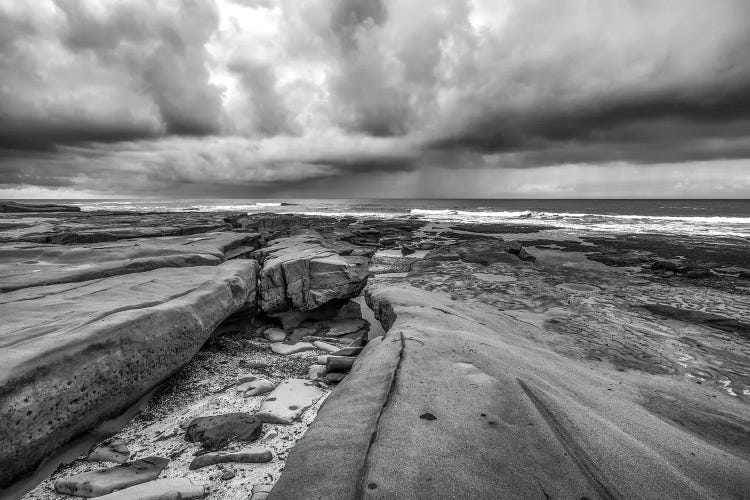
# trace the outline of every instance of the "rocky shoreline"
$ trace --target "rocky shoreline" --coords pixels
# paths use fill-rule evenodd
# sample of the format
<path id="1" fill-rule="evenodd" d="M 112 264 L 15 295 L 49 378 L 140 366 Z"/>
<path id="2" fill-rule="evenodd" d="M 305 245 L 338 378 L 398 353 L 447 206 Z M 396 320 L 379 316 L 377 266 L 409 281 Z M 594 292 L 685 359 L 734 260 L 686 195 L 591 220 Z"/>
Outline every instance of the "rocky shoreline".
<path id="1" fill-rule="evenodd" d="M 563 229 L 491 224 L 447 224 L 416 217 L 388 219 L 257 214 L 45 212 L 4 213 L 0 221 L 0 307 L 11 320 L 0 330 L 0 381 L 3 415 L 0 483 L 6 488 L 69 440 L 120 413 L 160 383 L 167 381 L 139 414 L 90 453 L 60 467 L 23 498 L 59 498 L 60 493 L 111 498 L 151 498 L 143 491 L 183 491 L 183 498 L 396 498 L 419 498 L 425 492 L 453 491 L 456 498 L 529 492 L 540 486 L 552 496 L 625 497 L 662 494 L 666 497 L 733 496 L 749 485 L 731 474 L 750 463 L 750 364 L 747 241 L 664 235 L 572 235 Z M 626 475 L 618 462 L 647 448 L 650 466 L 672 490 Z M 431 459 L 413 471 L 396 467 L 417 452 L 439 457 L 463 456 L 463 466 L 441 478 L 437 470 L 446 464 Z M 573 431 L 585 427 L 629 452 L 605 458 L 600 444 Z M 540 477 L 517 475 L 516 468 L 535 470 L 560 451 L 559 464 Z M 469 440 L 495 468 L 493 473 L 460 452 Z M 608 425 L 606 432 L 572 410 L 582 405 Z M 484 443 L 519 450 L 513 460 L 490 454 Z M 519 413 L 512 416 L 491 401 L 497 397 L 512 402 Z M 722 466 L 712 472 L 690 452 Z M 690 486 L 673 473 L 689 470 L 694 478 Z M 475 432 L 467 434 L 452 427 L 460 422 Z M 580 370 L 578 382 L 560 374 Z M 626 418 L 610 413 L 616 401 Z M 641 433 L 630 428 L 636 420 L 646 427 Z M 466 411 L 487 404 L 480 416 Z"/>

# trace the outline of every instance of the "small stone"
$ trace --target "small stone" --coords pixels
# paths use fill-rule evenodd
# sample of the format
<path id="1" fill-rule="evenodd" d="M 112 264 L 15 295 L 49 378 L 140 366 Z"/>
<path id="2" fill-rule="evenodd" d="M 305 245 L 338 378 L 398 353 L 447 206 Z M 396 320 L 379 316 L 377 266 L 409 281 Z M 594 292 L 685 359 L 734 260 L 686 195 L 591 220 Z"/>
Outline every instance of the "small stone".
<path id="1" fill-rule="evenodd" d="M 332 353 L 337 351 L 341 349 L 340 348 L 336 346 L 326 342 L 318 341 L 314 341 L 313 344 L 316 348 L 327 352 Z"/>
<path id="2" fill-rule="evenodd" d="M 252 494 L 249 500 L 265 500 L 271 492 L 273 485 L 258 484 L 253 486 L 252 490 Z"/>
<path id="3" fill-rule="evenodd" d="M 309 367 L 308 376 L 309 380 L 317 380 L 324 379 L 327 374 L 327 370 L 325 366 L 320 365 L 316 364 Z"/>
<path id="4" fill-rule="evenodd" d="M 55 490 L 60 493 L 82 497 L 95 497 L 105 495 L 114 491 L 157 479 L 159 475 L 169 462 L 166 458 L 152 456 L 105 469 L 82 473 L 57 480 L 54 485 Z"/>
<path id="5" fill-rule="evenodd" d="M 274 342 L 283 342 L 286 338 L 287 335 L 285 331 L 277 328 L 269 328 L 264 331 L 263 336 L 268 340 L 273 343 Z"/>
<path id="6" fill-rule="evenodd" d="M 416 252 L 416 249 L 410 246 L 404 245 L 402 245 L 401 250 L 400 248 L 402 256 L 410 255 Z"/>
<path id="7" fill-rule="evenodd" d="M 292 345 L 279 342 L 277 343 L 272 343 L 271 346 L 272 351 L 278 354 L 285 355 L 293 354 L 294 353 L 303 352 L 316 349 L 314 345 L 307 342 L 300 342 Z"/>
<path id="8" fill-rule="evenodd" d="M 129 450 L 125 442 L 118 440 L 113 440 L 97 446 L 88 456 L 87 461 L 104 462 L 111 462 L 121 464 L 127 461 L 130 454 Z"/>
<path id="9" fill-rule="evenodd" d="M 190 464 L 189 469 L 194 470 L 211 465 L 226 463 L 261 463 L 270 462 L 273 458 L 272 452 L 268 448 L 262 447 L 251 447 L 237 451 L 222 451 L 207 453 L 196 457 Z"/>
<path id="10" fill-rule="evenodd" d="M 255 380 L 242 383 L 236 387 L 236 391 L 240 393 L 245 397 L 249 397 L 261 395 L 271 391 L 276 387 L 273 383 L 265 379 L 257 378 Z"/>
<path id="11" fill-rule="evenodd" d="M 225 481 L 230 480 L 234 478 L 236 474 L 233 470 L 228 470 L 224 472 L 220 478 L 221 480 Z"/>
<path id="12" fill-rule="evenodd" d="M 325 365 L 327 362 L 329 355 L 321 355 L 316 358 L 316 364 L 323 365 Z"/>
<path id="13" fill-rule="evenodd" d="M 258 440 L 262 431 L 262 421 L 247 413 L 238 412 L 229 414 L 201 417 L 194 419 L 187 427 L 185 438 L 190 442 L 201 442 L 204 448 L 214 449 L 221 447 L 229 440 L 248 441 Z"/>
<path id="14" fill-rule="evenodd" d="M 527 261 L 535 261 L 536 257 L 528 253 L 526 249 L 525 248 L 521 248 L 521 249 L 517 255 L 520 260 Z"/>
<path id="15" fill-rule="evenodd" d="M 437 419 L 438 418 L 431 413 L 427 412 L 420 415 L 420 418 L 423 419 L 432 421 Z"/>
<path id="16" fill-rule="evenodd" d="M 202 499 L 209 493 L 204 486 L 196 486 L 187 478 L 167 478 L 154 480 L 124 489 L 102 496 L 97 497 L 98 500 L 175 500 Z"/>
<path id="17" fill-rule="evenodd" d="M 305 379 L 287 379 L 279 384 L 269 395 L 263 403 L 255 416 L 263 422 L 286 424 L 290 424 L 301 416 L 304 411 L 323 395 L 321 390 L 310 381 Z"/>

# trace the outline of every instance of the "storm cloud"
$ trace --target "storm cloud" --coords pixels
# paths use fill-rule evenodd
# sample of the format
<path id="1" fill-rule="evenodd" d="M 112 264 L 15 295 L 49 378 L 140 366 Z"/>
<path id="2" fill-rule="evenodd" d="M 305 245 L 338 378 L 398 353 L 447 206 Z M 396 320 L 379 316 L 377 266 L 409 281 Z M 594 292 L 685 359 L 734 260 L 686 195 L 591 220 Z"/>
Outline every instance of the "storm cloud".
<path id="1" fill-rule="evenodd" d="M 524 194 L 556 194 L 569 179 L 559 176 L 556 186 L 533 181 L 535 175 L 550 179 L 550 172 L 602 172 L 598 189 L 606 192 L 607 172 L 627 170 L 646 179 L 661 175 L 663 195 L 686 194 L 684 175 L 692 175 L 705 195 L 714 177 L 717 192 L 727 185 L 727 174 L 741 179 L 750 149 L 750 3 L 743 0 L 678 0 L 657 2 L 614 0 L 529 0 L 521 2 L 488 0 L 341 0 L 221 0 L 147 1 L 41 0 L 36 3 L 0 0 L 0 189 L 62 188 L 97 194 L 251 195 L 257 194 L 445 196 L 439 179 L 463 178 L 471 189 L 460 196 Z M 750 185 L 729 180 L 737 197 L 750 194 Z"/>

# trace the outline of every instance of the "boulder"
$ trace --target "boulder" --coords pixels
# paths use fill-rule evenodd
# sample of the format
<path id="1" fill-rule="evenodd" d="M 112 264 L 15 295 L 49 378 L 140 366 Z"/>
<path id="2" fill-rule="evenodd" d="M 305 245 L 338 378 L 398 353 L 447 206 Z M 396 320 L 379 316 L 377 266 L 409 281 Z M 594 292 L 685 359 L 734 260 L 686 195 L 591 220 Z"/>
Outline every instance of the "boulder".
<path id="1" fill-rule="evenodd" d="M 148 457 L 132 462 L 126 463 L 106 469 L 102 469 L 78 474 L 57 480 L 54 485 L 55 490 L 60 493 L 82 497 L 98 497 L 120 489 L 126 488 L 156 479 L 169 462 L 167 458 L 155 457 Z"/>
<path id="2" fill-rule="evenodd" d="M 309 231 L 300 235 L 274 240 L 268 247 L 257 250 L 255 254 L 263 263 L 259 284 L 259 307 L 266 314 L 276 313 L 292 309 L 303 311 L 315 309 L 333 300 L 355 297 L 363 290 L 367 280 L 369 259 L 365 257 L 342 256 L 327 247 L 323 239 L 315 232 Z"/>
<path id="3" fill-rule="evenodd" d="M 279 384 L 267 397 L 256 414 L 257 418 L 264 422 L 283 424 L 290 424 L 301 416 L 304 411 L 323 395 L 322 391 L 309 380 L 301 379 L 287 379 Z"/>
<path id="4" fill-rule="evenodd" d="M 199 417 L 191 421 L 186 430 L 185 439 L 190 442 L 200 442 L 204 448 L 213 449 L 223 447 L 229 440 L 246 441 L 254 441 L 260 437 L 262 430 L 262 423 L 259 419 L 245 412 L 239 412 L 227 414 Z"/>
<path id="5" fill-rule="evenodd" d="M 257 263 L 251 260 L 237 260 L 214 266 L 156 270 L 81 283 L 40 286 L 0 294 L 0 410 L 0 487 L 31 471 L 47 456 L 73 438 L 87 431 L 100 421 L 120 414 L 190 360 L 224 319 L 254 300 Z"/>
<path id="6" fill-rule="evenodd" d="M 263 447 L 253 447 L 237 451 L 220 451 L 207 453 L 196 457 L 190 464 L 189 469 L 194 470 L 211 465 L 223 463 L 261 463 L 270 462 L 273 458 L 271 450 Z"/>
<path id="7" fill-rule="evenodd" d="M 187 478 L 165 478 L 151 481 L 110 493 L 104 496 L 96 497 L 100 500 L 180 500 L 201 499 L 208 495 L 207 487 L 193 485 L 191 481 Z"/>

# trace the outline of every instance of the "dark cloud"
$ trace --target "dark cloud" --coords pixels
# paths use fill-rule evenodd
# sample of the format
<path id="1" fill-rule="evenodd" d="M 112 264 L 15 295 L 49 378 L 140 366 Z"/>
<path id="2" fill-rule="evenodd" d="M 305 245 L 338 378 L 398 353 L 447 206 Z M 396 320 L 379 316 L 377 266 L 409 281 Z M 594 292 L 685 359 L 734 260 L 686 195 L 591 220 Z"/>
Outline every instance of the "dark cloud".
<path id="1" fill-rule="evenodd" d="M 574 0 L 530 0 L 498 3 L 492 0 L 344 0 L 189 0 L 96 2 L 87 0 L 40 0 L 35 2 L 0 2 L 0 184 L 76 188 L 110 192 L 201 192 L 243 192 L 332 193 L 337 188 L 363 193 L 368 183 L 387 193 L 388 177 L 435 187 L 430 171 L 491 169 L 515 172 L 573 164 L 642 165 L 750 159 L 750 3 L 744 0 L 605 1 L 582 4 Z M 402 184 L 399 189 L 418 189 L 418 184 Z"/>

